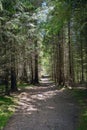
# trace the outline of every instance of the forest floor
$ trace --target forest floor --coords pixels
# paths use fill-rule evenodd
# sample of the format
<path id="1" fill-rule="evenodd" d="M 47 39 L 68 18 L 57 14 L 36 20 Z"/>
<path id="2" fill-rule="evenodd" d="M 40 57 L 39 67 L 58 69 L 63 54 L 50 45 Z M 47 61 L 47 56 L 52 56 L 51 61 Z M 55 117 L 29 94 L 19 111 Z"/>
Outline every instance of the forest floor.
<path id="1" fill-rule="evenodd" d="M 75 130 L 77 129 L 77 125 L 79 112 L 78 113 L 79 108 L 76 104 L 71 93 L 68 93 L 64 88 L 60 90 L 53 85 L 54 84 L 45 79 L 39 86 L 28 87 L 24 89 L 19 93 L 17 95 L 18 100 L 18 104 L 16 107 L 16 111 L 12 117 L 9 120 L 6 127 L 5 126 L 4 130 Z"/>

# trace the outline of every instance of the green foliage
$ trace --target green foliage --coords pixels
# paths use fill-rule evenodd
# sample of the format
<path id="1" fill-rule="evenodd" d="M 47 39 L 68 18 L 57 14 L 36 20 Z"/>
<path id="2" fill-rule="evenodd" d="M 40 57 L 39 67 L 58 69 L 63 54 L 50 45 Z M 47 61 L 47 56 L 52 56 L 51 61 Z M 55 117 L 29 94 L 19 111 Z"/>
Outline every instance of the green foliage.
<path id="1" fill-rule="evenodd" d="M 79 90 L 75 89 L 77 90 L 73 90 L 73 94 L 77 100 L 80 105 L 80 110 L 81 108 L 80 112 L 80 116 L 79 119 L 80 117 L 79 122 L 78 130 L 86 130 L 87 128 L 87 90 Z"/>
<path id="2" fill-rule="evenodd" d="M 15 105 L 14 98 L 5 96 L 5 97 L 0 96 L 0 130 L 2 130 L 6 124 L 7 122 L 14 112 L 15 111 L 14 106 Z"/>
<path id="3" fill-rule="evenodd" d="M 23 89 L 31 87 L 35 87 L 34 86 L 33 84 L 25 83 L 19 83 L 18 86 L 19 89 Z"/>
<path id="4" fill-rule="evenodd" d="M 5 92 L 5 86 L 4 85 L 0 85 L 0 94 L 4 92 Z"/>
<path id="5" fill-rule="evenodd" d="M 17 2 L 17 0 L 7 0 L 9 1 L 5 0 L 2 0 L 3 11 L 4 9 L 6 11 L 10 14 L 8 15 L 13 15 L 15 12 L 15 8 L 14 8 Z"/>
<path id="6" fill-rule="evenodd" d="M 53 1 L 52 4 L 53 9 L 52 10 L 49 14 L 49 16 L 48 27 L 46 24 L 46 28 L 47 26 L 50 34 L 50 32 L 53 34 L 58 34 L 58 33 L 70 18 L 72 14 L 71 12 L 72 12 L 70 4 L 65 2 L 66 1 Z M 51 19 L 50 17 L 51 14 Z"/>
<path id="7" fill-rule="evenodd" d="M 2 3 L 0 0 L 0 11 L 3 10 Z"/>
<path id="8" fill-rule="evenodd" d="M 34 7 L 32 3 L 31 5 L 31 2 L 27 0 L 22 0 L 20 1 L 24 4 L 22 4 L 25 10 L 25 11 L 29 11 L 34 10 Z"/>

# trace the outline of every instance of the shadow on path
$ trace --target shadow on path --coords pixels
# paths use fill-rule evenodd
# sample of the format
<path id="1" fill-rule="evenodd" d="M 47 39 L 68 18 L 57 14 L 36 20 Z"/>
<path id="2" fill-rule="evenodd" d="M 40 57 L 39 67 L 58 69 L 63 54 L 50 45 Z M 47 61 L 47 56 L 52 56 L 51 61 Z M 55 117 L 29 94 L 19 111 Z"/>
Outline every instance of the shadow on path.
<path id="1" fill-rule="evenodd" d="M 52 84 L 54 83 L 48 83 L 48 81 L 46 81 L 42 83 L 41 82 L 40 86 L 35 86 L 30 88 L 26 88 L 23 93 L 22 91 L 18 96 L 19 102 L 17 107 L 16 105 L 16 110 L 15 114 L 11 117 L 7 125 L 4 129 L 5 130 L 76 130 L 78 112 L 78 108 L 74 103 L 70 94 L 68 94 L 66 90 L 62 89 L 63 90 L 59 90 Z"/>

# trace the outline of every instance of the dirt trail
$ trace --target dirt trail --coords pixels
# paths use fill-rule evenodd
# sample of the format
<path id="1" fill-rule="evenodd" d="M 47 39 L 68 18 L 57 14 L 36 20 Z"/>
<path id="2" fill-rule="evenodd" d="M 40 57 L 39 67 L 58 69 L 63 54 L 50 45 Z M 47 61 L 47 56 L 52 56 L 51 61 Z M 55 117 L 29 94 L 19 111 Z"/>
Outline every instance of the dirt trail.
<path id="1" fill-rule="evenodd" d="M 38 87 L 38 86 L 32 88 L 28 88 L 26 89 L 18 95 L 19 99 L 19 105 L 18 105 L 15 113 L 10 119 L 7 125 L 4 129 L 5 130 L 76 130 L 77 121 L 78 113 L 78 108 L 72 100 L 72 97 L 64 90 L 57 90 L 55 86 L 54 86 L 50 83 L 42 83 L 41 86 Z"/>

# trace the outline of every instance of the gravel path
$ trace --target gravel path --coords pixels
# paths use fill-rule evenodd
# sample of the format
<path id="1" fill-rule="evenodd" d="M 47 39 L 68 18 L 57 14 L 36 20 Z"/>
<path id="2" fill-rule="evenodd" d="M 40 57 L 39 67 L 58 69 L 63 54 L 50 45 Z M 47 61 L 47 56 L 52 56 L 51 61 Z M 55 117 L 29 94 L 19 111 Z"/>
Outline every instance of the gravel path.
<path id="1" fill-rule="evenodd" d="M 63 90 L 58 90 L 51 84 L 49 84 L 45 83 L 38 87 L 38 86 L 31 88 L 26 88 L 23 93 L 22 91 L 18 96 L 19 100 L 19 105 L 18 105 L 15 113 L 10 119 L 7 125 L 4 129 L 5 130 L 76 130 L 77 123 L 78 117 L 78 108 L 72 100 L 72 97 L 68 94 L 66 90 L 62 89 Z"/>

